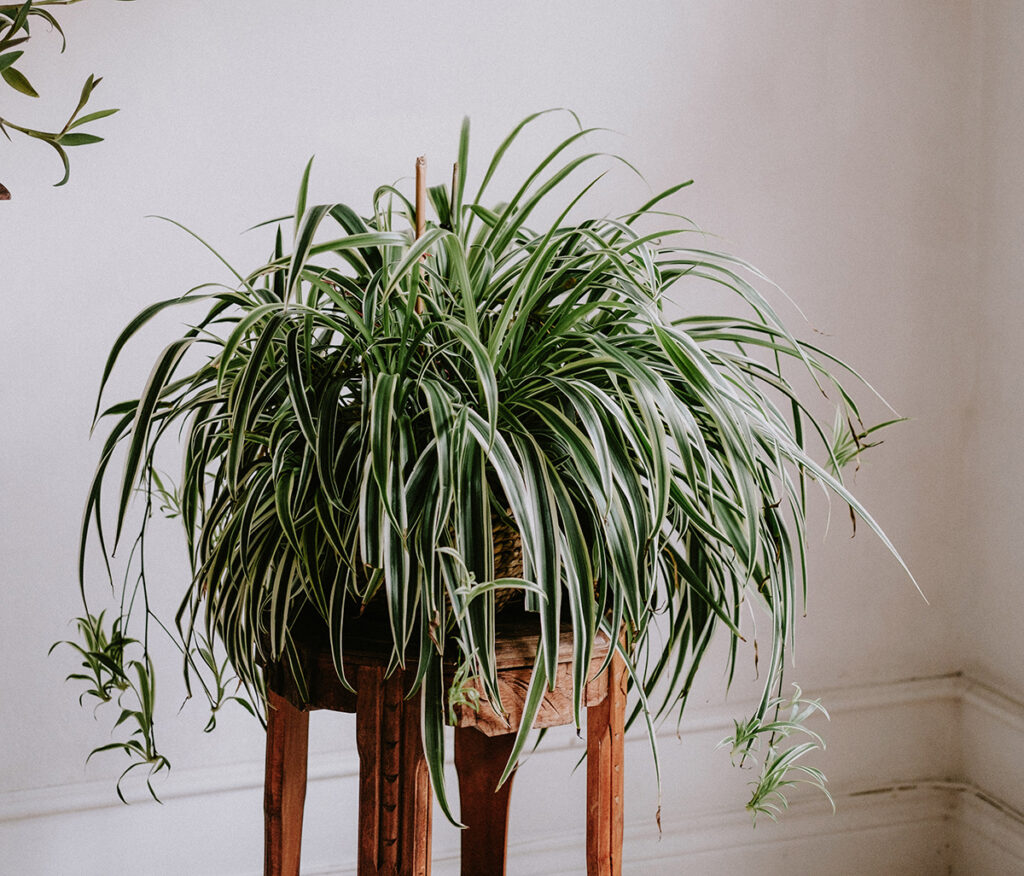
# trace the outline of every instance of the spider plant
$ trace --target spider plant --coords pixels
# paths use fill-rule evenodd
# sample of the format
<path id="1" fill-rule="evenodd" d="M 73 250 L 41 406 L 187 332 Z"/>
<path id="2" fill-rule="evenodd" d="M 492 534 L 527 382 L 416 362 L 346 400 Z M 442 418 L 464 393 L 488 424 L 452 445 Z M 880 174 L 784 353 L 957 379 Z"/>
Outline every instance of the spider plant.
<path id="1" fill-rule="evenodd" d="M 596 179 L 580 177 L 607 157 L 584 149 L 593 132 L 578 125 L 498 204 L 486 200 L 502 159 L 537 114 L 522 121 L 500 145 L 469 193 L 469 121 L 463 124 L 452 185 L 429 189 L 434 215 L 417 238 L 415 208 L 399 187 L 378 187 L 365 215 L 343 204 L 307 205 L 308 166 L 293 215 L 279 221 L 270 259 L 228 285 L 209 284 L 145 308 L 116 339 L 103 372 L 100 396 L 123 348 L 150 319 L 171 308 L 195 308 L 188 329 L 159 353 L 140 396 L 96 411 L 109 430 L 87 501 L 81 540 L 82 593 L 87 546 L 94 536 L 106 560 L 131 535 L 130 572 L 117 587 L 116 650 L 84 651 L 93 689 L 108 694 L 134 647 L 133 671 L 148 672 L 151 619 L 178 641 L 189 690 L 197 677 L 215 708 L 224 702 L 228 664 L 257 707 L 263 702 L 263 665 L 294 659 L 298 619 L 312 615 L 328 634 L 340 679 L 354 608 L 373 603 L 387 616 L 395 666 L 415 662 L 415 691 L 423 699 L 425 749 L 436 793 L 448 813 L 443 780 L 444 664 L 457 665 L 456 679 L 478 678 L 484 696 L 499 708 L 495 662 L 495 589 L 516 588 L 539 624 L 540 640 L 524 717 L 505 776 L 519 758 L 546 687 L 555 682 L 560 624 L 571 625 L 573 698 L 577 727 L 592 649 L 599 632 L 617 640 L 647 724 L 685 706 L 687 692 L 716 629 L 731 637 L 734 664 L 743 600 L 762 606 L 772 621 L 765 690 L 746 737 L 770 730 L 793 619 L 806 587 L 804 535 L 807 479 L 840 498 L 895 552 L 882 531 L 841 481 L 840 463 L 856 458 L 867 430 L 840 379 L 859 380 L 843 362 L 792 335 L 756 287 L 757 272 L 733 257 L 708 250 L 689 222 L 664 211 L 664 202 L 690 183 L 679 183 L 617 218 L 569 219 Z M 152 615 L 144 569 L 145 534 L 154 502 L 181 519 L 192 569 L 173 622 Z M 744 315 L 666 315 L 666 301 L 683 302 L 686 286 L 711 283 L 735 293 Z M 496 578 L 492 542 L 494 525 L 512 526 L 522 539 L 522 578 Z M 804 370 L 839 411 L 840 437 L 828 434 L 786 374 Z M 122 721 L 135 724 L 145 744 L 124 750 L 159 769 L 149 692 L 144 705 L 122 703 Z M 184 456 L 177 487 L 156 472 L 159 447 L 180 443 Z M 87 607 L 83 627 L 92 642 L 116 641 L 94 629 L 101 621 Z M 112 523 L 100 512 L 104 486 L 116 478 Z M 540 228 L 529 223 L 542 212 L 555 217 Z M 128 512 L 141 495 L 142 516 Z"/>

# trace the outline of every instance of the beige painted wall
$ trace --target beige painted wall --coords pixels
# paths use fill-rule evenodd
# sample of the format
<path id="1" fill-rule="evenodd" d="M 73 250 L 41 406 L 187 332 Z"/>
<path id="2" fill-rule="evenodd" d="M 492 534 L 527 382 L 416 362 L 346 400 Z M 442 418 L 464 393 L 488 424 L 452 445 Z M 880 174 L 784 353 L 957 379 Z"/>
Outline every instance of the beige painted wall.
<path id="1" fill-rule="evenodd" d="M 971 668 L 1021 693 L 1020 502 L 1012 456 L 1023 415 L 1015 395 L 1022 308 L 1012 272 L 1022 258 L 1017 239 L 1022 211 L 1021 6 L 952 2 L 778 2 L 431 4 L 196 2 L 114 4 L 97 1 L 67 10 L 70 48 L 60 63 L 25 68 L 54 111 L 89 71 L 107 76 L 95 100 L 123 111 L 103 124 L 108 142 L 74 152 L 72 183 L 56 191 L 52 156 L 25 143 L 4 144 L 2 176 L 15 198 L 0 209 L 2 430 L 0 654 L 8 670 L 2 682 L 0 795 L 116 775 L 116 763 L 98 760 L 83 774 L 83 754 L 106 737 L 60 680 L 70 668 L 67 656 L 45 659 L 45 650 L 79 609 L 73 574 L 81 503 L 99 446 L 86 435 L 94 390 L 114 333 L 143 305 L 207 280 L 228 278 L 214 261 L 168 226 L 142 217 L 155 212 L 184 221 L 243 267 L 264 254 L 268 240 L 237 233 L 263 218 L 288 212 L 303 163 L 317 154 L 312 197 L 366 204 L 369 184 L 404 176 L 422 151 L 440 168 L 452 155 L 461 115 L 471 114 L 479 156 L 525 113 L 544 106 L 571 106 L 587 122 L 622 132 L 611 144 L 642 168 L 654 188 L 691 176 L 698 183 L 674 204 L 781 284 L 804 307 L 809 323 L 782 304 L 798 333 L 825 332 L 830 348 L 854 362 L 910 421 L 862 466 L 854 485 L 905 555 L 932 604 L 926 605 L 883 548 L 865 530 L 851 542 L 844 512 L 836 506 L 830 535 L 814 532 L 809 615 L 799 624 L 795 679 L 807 690 L 891 682 Z M 174 719 L 180 695 L 172 672 L 163 683 L 162 739 L 178 768 L 259 762 L 259 726 L 228 716 L 222 732 L 204 738 L 198 710 Z M 723 781 L 742 787 L 710 740 L 694 787 L 672 786 L 695 805 Z M 155 580 L 173 586 L 184 573 L 179 544 L 169 529 L 153 549 Z M 593 203 L 601 211 L 641 200 L 644 188 L 623 173 L 601 188 Z M 145 358 L 138 346 L 127 357 L 113 392 L 129 393 L 144 378 Z M 129 817 L 149 825 L 148 810 L 90 813 L 89 830 L 113 832 Z M 709 666 L 695 703 L 712 707 L 722 699 L 720 672 Z M 352 729 L 340 728 L 313 740 L 323 754 L 351 749 Z M 155 830 L 180 853 L 188 809 Z M 520 809 L 523 827 L 558 816 L 558 805 Z M 62 835 L 69 849 L 81 849 L 82 821 L 71 820 Z M 747 663 L 732 698 L 742 701 L 754 688 Z M 637 765 L 631 795 L 648 805 Z M 841 775 L 851 749 L 829 753 Z M 154 344 L 175 330 L 166 323 L 146 337 Z M 857 733 L 885 735 L 886 726 L 858 726 Z M 669 751 L 666 771 L 686 761 Z"/>
<path id="2" fill-rule="evenodd" d="M 1024 470 L 1017 456 L 1021 447 L 1024 422 L 1021 369 L 1024 364 L 1021 341 L 1024 336 L 1024 68 L 1024 5 L 1012 2 L 978 4 L 979 22 L 983 29 L 985 50 L 979 64 L 979 103 L 984 141 L 974 160 L 979 187 L 978 268 L 974 280 L 963 288 L 962 295 L 978 313 L 977 343 L 981 353 L 978 374 L 970 396 L 967 417 L 972 433 L 964 469 L 971 482 L 963 497 L 972 514 L 970 561 L 960 589 L 961 609 L 958 624 L 965 667 L 987 675 L 1021 697 L 1024 693 L 1024 539 L 1020 536 L 1024 521 Z"/>

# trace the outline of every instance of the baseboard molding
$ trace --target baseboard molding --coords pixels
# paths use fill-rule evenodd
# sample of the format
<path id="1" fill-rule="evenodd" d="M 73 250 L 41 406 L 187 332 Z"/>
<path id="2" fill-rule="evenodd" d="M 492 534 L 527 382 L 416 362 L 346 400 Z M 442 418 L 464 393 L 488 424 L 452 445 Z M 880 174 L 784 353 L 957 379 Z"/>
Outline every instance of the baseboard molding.
<path id="1" fill-rule="evenodd" d="M 982 838 L 1009 854 L 1009 860 L 1024 866 L 1024 822 L 1020 813 L 1008 812 L 977 789 L 964 783 L 935 781 L 904 783 L 887 788 L 839 795 L 835 816 L 813 801 L 798 802 L 785 813 L 784 824 L 763 824 L 752 830 L 747 815 L 737 812 L 712 813 L 683 822 L 667 821 L 661 834 L 650 824 L 628 824 L 624 841 L 628 853 L 625 871 L 650 874 L 689 872 L 743 872 L 774 873 L 772 861 L 789 861 L 777 872 L 792 874 L 802 846 L 828 844 L 825 858 L 820 848 L 813 851 L 816 872 L 891 872 L 892 863 L 903 858 L 906 863 L 900 873 L 917 873 L 914 863 L 904 858 L 898 837 L 903 834 L 913 846 L 916 831 L 930 831 L 937 837 L 948 836 L 956 825 L 970 832 L 975 842 Z M 509 857 L 518 873 L 584 874 L 585 836 L 581 830 L 510 842 Z M 922 874 L 938 872 L 939 862 L 954 873 L 959 850 L 950 845 L 919 869 Z M 335 866 L 322 866 L 303 871 L 309 876 L 356 876 L 355 860 Z M 454 876 L 460 871 L 457 855 L 434 856 L 434 876 Z M 851 869 L 849 848 L 859 849 L 863 869 Z M 862 863 L 877 855 L 877 867 Z M 980 873 L 967 867 L 961 872 Z"/>
<path id="2" fill-rule="evenodd" d="M 1001 851 L 1003 859 L 1015 862 L 1015 872 L 1024 872 L 1024 812 L 1007 807 L 1005 803 L 991 797 L 982 790 L 972 786 L 964 786 L 957 798 L 957 820 L 961 830 L 974 843 L 980 841 Z M 971 861 L 965 860 L 965 865 Z"/>
<path id="3" fill-rule="evenodd" d="M 1020 734 L 1024 734 L 1024 705 L 984 682 L 962 675 L 952 677 L 959 698 L 966 709 L 988 717 Z"/>
<path id="4" fill-rule="evenodd" d="M 693 764 L 682 760 L 696 747 L 708 752 L 716 739 L 726 735 L 745 704 L 699 708 L 689 712 L 682 733 L 685 743 L 677 745 L 674 726 L 660 740 L 670 769 L 692 780 L 699 799 L 691 812 L 666 811 L 660 837 L 650 812 L 627 812 L 626 842 L 630 867 L 647 874 L 674 873 L 679 858 L 701 861 L 700 873 L 726 872 L 756 861 L 762 874 L 766 848 L 786 847 L 793 855 L 827 841 L 841 860 L 906 842 L 905 856 L 918 855 L 956 831 L 1024 869 L 1024 807 L 1018 797 L 1024 787 L 1024 765 L 1008 755 L 1024 742 L 1024 705 L 977 679 L 952 675 L 818 691 L 834 715 L 829 737 L 843 755 L 838 775 L 829 770 L 838 811 L 834 817 L 821 797 L 796 797 L 779 825 L 763 822 L 754 831 L 743 808 L 714 796 L 714 777 L 692 774 Z M 105 840 L 103 836 L 76 852 L 74 834 L 62 826 L 88 823 L 90 832 L 109 832 L 111 845 L 122 844 L 126 814 L 103 811 L 121 807 L 107 779 L 0 794 L 0 847 L 17 868 L 17 850 L 56 833 L 69 843 L 67 855 L 87 855 Z M 261 762 L 209 768 L 175 771 L 174 780 L 161 785 L 160 794 L 179 819 L 191 812 L 257 812 L 263 777 Z M 580 871 L 585 840 L 579 828 L 548 835 L 534 830 L 528 838 L 513 835 L 509 858 L 518 862 L 512 872 L 569 873 Z M 310 784 L 341 789 L 346 798 L 353 795 L 358 772 L 356 752 L 347 750 L 313 755 L 308 766 Z M 862 739 L 872 727 L 902 727 L 905 749 L 919 754 L 907 773 L 908 760 L 898 751 L 889 763 L 872 758 L 878 746 Z M 580 742 L 565 736 L 560 744 L 547 745 L 534 756 L 561 768 L 579 753 Z M 312 853 L 305 871 L 316 876 L 354 872 L 354 862 L 331 854 L 318 865 Z M 434 872 L 440 875 L 459 871 L 451 841 L 436 846 Z M 146 801 L 130 806 L 131 817 L 141 825 L 158 824 L 164 815 Z M 943 724 L 952 740 L 934 746 L 918 731 Z M 943 872 L 956 863 L 958 851 L 948 844 L 935 853 L 942 857 Z M 259 826 L 256 818 L 238 834 L 249 837 Z M 643 760 L 643 738 L 635 739 L 636 762 Z M 214 869 L 209 872 L 247 872 L 250 866 L 239 862 L 237 870 Z M 50 872 L 26 866 L 18 872 Z"/>
<path id="5" fill-rule="evenodd" d="M 59 786 L 13 791 L 0 794 L 0 823 L 80 812 L 123 807 L 115 793 L 112 779 L 107 778 Z M 170 801 L 210 795 L 263 789 L 264 767 L 262 761 L 188 769 L 175 769 L 173 781 L 156 784 L 161 801 Z M 358 757 L 355 750 L 312 754 L 309 759 L 307 781 L 312 782 L 350 778 L 358 775 Z M 136 788 L 127 795 L 131 806 L 151 806 L 154 802 Z"/>
<path id="6" fill-rule="evenodd" d="M 1024 734 L 1024 707 L 977 683 L 956 674 L 897 681 L 879 685 L 863 685 L 832 689 L 817 693 L 833 714 L 875 712 L 895 707 L 906 709 L 925 702 L 946 702 L 952 705 L 964 699 L 987 714 L 1015 726 Z M 110 778 L 0 793 L 0 823 L 12 821 L 123 806 L 114 793 Z M 173 781 L 161 783 L 158 787 L 162 801 L 263 788 L 263 765 L 261 761 L 187 769 L 175 769 Z M 751 712 L 754 704 L 733 703 L 695 708 L 688 710 L 682 732 L 683 737 L 706 733 L 724 736 L 731 732 L 735 716 Z M 351 778 L 358 776 L 358 757 L 354 750 L 310 754 L 307 777 L 310 782 Z M 572 744 L 545 744 L 542 753 L 554 753 L 571 749 Z M 673 726 L 659 731 L 659 738 L 665 741 L 674 740 L 677 735 Z M 131 805 L 149 805 L 148 797 L 139 795 Z"/>

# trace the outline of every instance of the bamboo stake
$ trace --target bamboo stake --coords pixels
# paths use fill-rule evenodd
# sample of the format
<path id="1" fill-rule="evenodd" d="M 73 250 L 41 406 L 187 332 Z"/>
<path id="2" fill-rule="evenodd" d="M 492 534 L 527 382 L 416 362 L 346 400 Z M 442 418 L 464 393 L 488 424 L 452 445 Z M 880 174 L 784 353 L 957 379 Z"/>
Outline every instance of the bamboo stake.
<path id="1" fill-rule="evenodd" d="M 458 176 L 459 166 L 457 161 L 453 165 L 451 190 L 450 211 L 449 223 L 452 230 L 458 229 L 458 218 L 455 214 L 457 200 L 456 195 L 456 189 L 458 182 Z"/>
<path id="2" fill-rule="evenodd" d="M 416 160 L 415 168 L 416 180 L 415 209 L 415 236 L 418 240 L 425 232 L 426 209 L 425 205 L 426 199 L 426 156 L 419 156 Z M 423 313 L 424 307 L 422 300 L 418 295 L 415 306 L 415 311 L 418 315 Z"/>
<path id="3" fill-rule="evenodd" d="M 416 226 L 416 239 L 420 238 L 423 234 L 425 230 L 425 221 L 426 215 L 425 211 L 426 191 L 426 156 L 419 156 L 416 160 L 416 194 L 415 198 Z"/>

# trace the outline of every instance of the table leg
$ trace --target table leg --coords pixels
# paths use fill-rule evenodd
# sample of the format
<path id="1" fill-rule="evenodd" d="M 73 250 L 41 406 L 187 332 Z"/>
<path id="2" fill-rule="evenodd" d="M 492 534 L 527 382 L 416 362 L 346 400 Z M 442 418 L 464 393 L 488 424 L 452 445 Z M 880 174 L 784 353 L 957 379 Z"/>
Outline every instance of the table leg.
<path id="1" fill-rule="evenodd" d="M 359 667 L 357 681 L 357 744 L 360 760 L 358 873 L 362 876 L 429 876 L 430 866 L 431 797 L 428 774 L 421 743 L 419 698 L 405 699 L 405 673 L 397 670 L 386 680 L 381 666 Z"/>
<path id="2" fill-rule="evenodd" d="M 624 731 L 627 676 L 622 658 L 616 653 L 608 669 L 608 693 L 606 699 L 587 709 L 587 876 L 621 876 L 622 847 L 623 843 Z"/>
<path id="3" fill-rule="evenodd" d="M 301 711 L 273 692 L 268 692 L 264 809 L 265 821 L 265 876 L 299 876 L 302 826 L 307 774 L 308 726 L 308 712 Z"/>
<path id="4" fill-rule="evenodd" d="M 506 855 L 509 805 L 513 774 L 500 789 L 495 790 L 515 742 L 516 733 L 489 736 L 473 727 L 455 728 L 455 763 L 459 781 L 461 821 L 468 827 L 461 833 L 461 876 L 504 876 Z"/>

